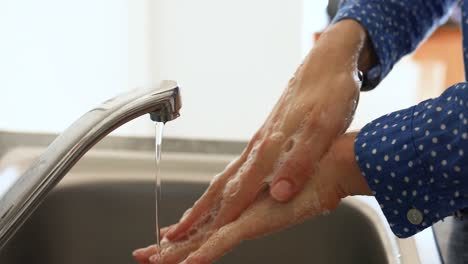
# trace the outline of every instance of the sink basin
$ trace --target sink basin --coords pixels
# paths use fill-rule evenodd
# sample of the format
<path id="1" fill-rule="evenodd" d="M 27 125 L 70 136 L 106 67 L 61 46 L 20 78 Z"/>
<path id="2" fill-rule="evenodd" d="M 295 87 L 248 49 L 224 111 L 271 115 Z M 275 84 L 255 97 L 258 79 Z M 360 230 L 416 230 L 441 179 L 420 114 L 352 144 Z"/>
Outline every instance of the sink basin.
<path id="1" fill-rule="evenodd" d="M 0 263 L 16 264 L 31 263 L 56 264 L 135 263 L 131 255 L 133 249 L 154 243 L 154 161 L 152 152 L 127 150 L 108 150 L 97 147 L 85 156 L 54 189 L 47 198 L 0 253 Z M 298 263 L 419 263 L 416 258 L 409 262 L 402 261 L 401 255 L 407 255 L 375 208 L 357 198 L 347 198 L 337 210 L 328 215 L 309 220 L 302 224 L 257 240 L 244 242 L 237 248 L 222 258 L 216 263 Z M 161 219 L 163 226 L 176 222 L 182 214 L 203 192 L 212 176 L 221 170 L 235 156 L 231 155 L 165 152 L 161 172 L 163 179 L 162 192 Z M 33 147 L 12 149 L 0 159 L 0 180 L 2 168 L 14 168 L 19 171 L 24 170 L 27 164 L 41 152 L 41 148 Z M 1 163 L 2 160 L 8 160 L 8 164 Z"/>
<path id="2" fill-rule="evenodd" d="M 5 249 L 0 258 L 0 263 L 18 264 L 23 263 L 77 264 L 90 263 L 111 263 L 115 264 L 132 263 L 131 253 L 133 249 L 154 242 L 154 182 L 147 181 L 123 183 L 113 182 L 83 184 L 61 188 L 52 193 Z M 389 263 L 386 257 L 384 247 L 371 221 L 355 207 L 350 204 L 344 204 L 335 213 L 313 220 L 279 233 L 258 240 L 245 242 L 238 248 L 231 252 L 218 262 L 227 264 L 242 263 L 286 263 L 292 260 L 296 263 L 308 263 L 312 260 L 316 263 Z M 195 183 L 164 182 L 164 201 L 161 209 L 163 226 L 174 223 L 205 189 L 205 184 Z"/>

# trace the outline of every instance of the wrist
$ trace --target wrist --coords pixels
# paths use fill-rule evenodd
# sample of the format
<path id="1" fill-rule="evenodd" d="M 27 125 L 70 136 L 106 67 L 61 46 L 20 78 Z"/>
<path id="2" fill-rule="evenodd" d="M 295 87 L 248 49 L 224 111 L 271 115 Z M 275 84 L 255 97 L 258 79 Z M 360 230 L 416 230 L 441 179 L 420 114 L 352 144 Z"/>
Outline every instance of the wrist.
<path id="1" fill-rule="evenodd" d="M 337 180 L 343 195 L 343 197 L 355 195 L 372 195 L 372 191 L 369 186 L 364 176 L 363 176 L 355 158 L 354 149 L 354 144 L 357 134 L 358 133 L 347 133 L 336 140 L 331 149 L 332 155 L 334 156 L 336 165 L 341 167 L 340 170 L 341 171 L 340 175 L 335 175 L 339 178 Z"/>
<path id="2" fill-rule="evenodd" d="M 322 34 L 315 45 L 310 57 L 316 62 L 316 57 L 320 57 L 320 61 L 326 61 L 327 66 L 331 66 L 329 70 L 344 70 L 355 72 L 357 68 L 365 73 L 377 64 L 377 57 L 369 37 L 366 30 L 361 24 L 354 20 L 350 19 L 345 19 L 329 26 Z"/>

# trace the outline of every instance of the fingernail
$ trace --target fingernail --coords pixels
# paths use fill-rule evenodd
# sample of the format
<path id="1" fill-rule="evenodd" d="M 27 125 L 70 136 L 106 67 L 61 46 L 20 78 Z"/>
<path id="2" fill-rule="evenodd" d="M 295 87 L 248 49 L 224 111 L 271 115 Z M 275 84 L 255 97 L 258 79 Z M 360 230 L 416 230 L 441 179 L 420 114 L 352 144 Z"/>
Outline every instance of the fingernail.
<path id="1" fill-rule="evenodd" d="M 282 180 L 275 184 L 271 190 L 271 194 L 273 197 L 274 198 L 279 201 L 284 201 L 288 199 L 292 193 L 293 189 L 293 188 L 292 184 L 288 181 L 284 180 Z"/>

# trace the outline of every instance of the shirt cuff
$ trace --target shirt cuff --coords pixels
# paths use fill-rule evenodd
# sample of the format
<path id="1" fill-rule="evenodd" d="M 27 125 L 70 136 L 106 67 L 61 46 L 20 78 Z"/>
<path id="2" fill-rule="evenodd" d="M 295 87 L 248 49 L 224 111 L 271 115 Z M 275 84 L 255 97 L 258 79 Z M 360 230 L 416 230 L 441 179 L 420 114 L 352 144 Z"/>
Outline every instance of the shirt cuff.
<path id="1" fill-rule="evenodd" d="M 425 101 L 415 106 L 383 116 L 366 125 L 357 136 L 355 143 L 355 153 L 357 162 L 391 227 L 393 232 L 399 237 L 408 237 L 422 230 L 443 218 L 454 213 L 468 205 L 466 171 L 468 171 L 468 159 L 465 153 L 468 148 L 468 86 L 465 82 L 450 88 L 438 98 Z"/>
<path id="2" fill-rule="evenodd" d="M 362 173 L 365 177 L 373 193 L 384 213 L 394 233 L 400 237 L 407 237 L 421 230 L 428 225 L 427 221 L 419 223 L 421 225 L 413 225 L 405 218 L 409 211 L 414 208 L 411 201 L 417 196 L 422 194 L 417 190 L 409 179 L 410 175 L 421 177 L 424 172 L 416 165 L 422 162 L 415 158 L 417 155 L 416 150 L 412 142 L 412 118 L 414 114 L 414 106 L 380 118 L 366 125 L 358 135 L 355 145 L 355 150 L 356 158 Z M 406 188 L 401 188 L 400 183 L 404 183 Z"/>

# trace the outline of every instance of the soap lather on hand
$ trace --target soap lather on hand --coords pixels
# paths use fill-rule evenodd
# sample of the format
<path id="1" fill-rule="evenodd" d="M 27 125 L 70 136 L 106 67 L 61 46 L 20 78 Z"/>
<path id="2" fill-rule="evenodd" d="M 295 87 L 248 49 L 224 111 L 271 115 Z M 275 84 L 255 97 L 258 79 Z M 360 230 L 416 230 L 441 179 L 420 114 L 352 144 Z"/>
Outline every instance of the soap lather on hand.
<path id="1" fill-rule="evenodd" d="M 250 207 L 245 210 L 237 219 L 222 226 L 217 225 L 220 216 L 219 204 L 224 202 L 218 199 L 217 204 L 213 204 L 211 209 L 176 239 L 170 241 L 166 236 L 168 228 L 162 232 L 163 239 L 160 250 L 155 245 L 134 251 L 134 256 L 141 264 L 158 263 L 195 263 L 200 264 L 211 263 L 239 244 L 242 240 L 250 240 L 285 228 L 302 222 L 308 218 L 325 213 L 336 208 L 342 198 L 349 195 L 362 194 L 372 194 L 363 178 L 354 159 L 353 150 L 355 134 L 346 134 L 335 141 L 330 150 L 321 160 L 315 174 L 307 180 L 303 190 L 288 203 L 279 203 L 270 196 L 267 187 L 263 189 Z"/>

